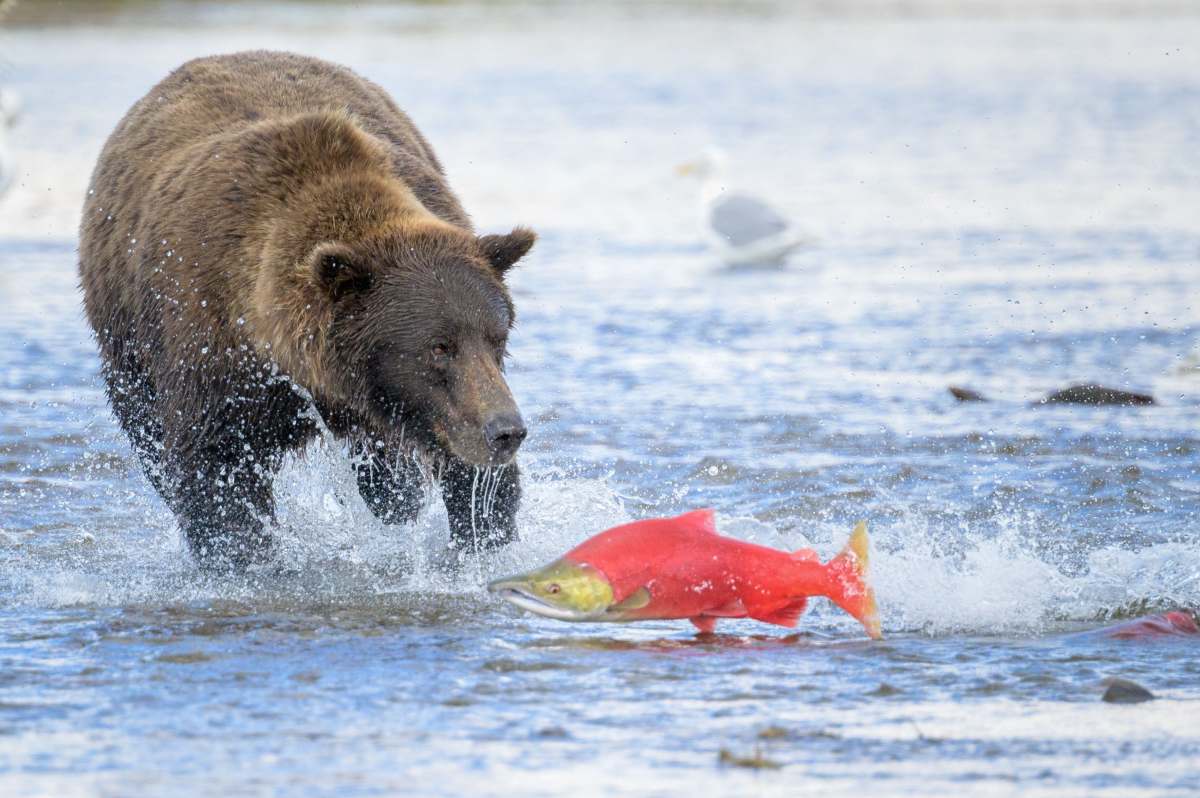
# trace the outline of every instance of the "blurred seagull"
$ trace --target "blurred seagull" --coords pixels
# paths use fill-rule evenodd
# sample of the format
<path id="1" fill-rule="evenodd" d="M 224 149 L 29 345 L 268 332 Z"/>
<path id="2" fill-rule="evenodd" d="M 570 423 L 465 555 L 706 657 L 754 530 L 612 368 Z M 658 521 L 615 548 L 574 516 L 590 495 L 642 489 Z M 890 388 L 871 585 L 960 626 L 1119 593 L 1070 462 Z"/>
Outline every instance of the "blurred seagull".
<path id="1" fill-rule="evenodd" d="M 727 191 L 723 179 L 726 161 L 724 152 L 710 147 L 699 159 L 682 164 L 676 169 L 680 175 L 697 177 L 702 181 L 701 196 L 702 224 L 726 265 L 740 267 L 776 267 L 782 265 L 788 254 L 807 242 L 786 219 L 764 201 L 747 194 Z"/>
<path id="2" fill-rule="evenodd" d="M 13 179 L 13 164 L 6 146 L 7 130 L 15 123 L 18 112 L 18 106 L 15 94 L 0 86 L 0 197 L 4 194 Z M 18 0 L 0 0 L 0 22 L 16 7 Z"/>
<path id="3" fill-rule="evenodd" d="M 8 90 L 0 88 L 0 195 L 3 195 L 13 179 L 14 167 L 8 150 L 6 146 L 7 130 L 15 123 L 18 113 L 18 103 L 15 94 Z"/>

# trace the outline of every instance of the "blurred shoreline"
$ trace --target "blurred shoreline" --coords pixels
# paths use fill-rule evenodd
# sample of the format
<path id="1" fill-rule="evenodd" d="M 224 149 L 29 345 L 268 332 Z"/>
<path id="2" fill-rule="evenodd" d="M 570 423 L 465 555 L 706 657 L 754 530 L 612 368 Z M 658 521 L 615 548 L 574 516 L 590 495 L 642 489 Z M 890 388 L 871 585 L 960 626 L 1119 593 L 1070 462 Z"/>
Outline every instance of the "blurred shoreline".
<path id="1" fill-rule="evenodd" d="M 330 24 L 329 14 L 340 7 L 348 15 L 396 19 L 399 15 L 413 25 L 445 18 L 447 14 L 474 19 L 484 16 L 496 19 L 537 14 L 621 13 L 633 17 L 680 14 L 690 16 L 774 16 L 798 19 L 852 19 L 991 18 L 998 19 L 1131 17 L 1135 18 L 1200 17 L 1200 4 L 1178 0 L 985 0 L 798 0 L 790 3 L 777 0 L 610 0 L 598 3 L 569 0 L 435 0 L 399 3 L 376 0 L 349 3 L 342 0 L 299 0 L 289 3 L 261 0 L 232 3 L 209 0 L 18 0 L 0 27 L 23 28 L 84 26 L 112 24 L 152 27 L 202 24 L 225 27 L 270 23 L 288 28 L 324 27 Z"/>

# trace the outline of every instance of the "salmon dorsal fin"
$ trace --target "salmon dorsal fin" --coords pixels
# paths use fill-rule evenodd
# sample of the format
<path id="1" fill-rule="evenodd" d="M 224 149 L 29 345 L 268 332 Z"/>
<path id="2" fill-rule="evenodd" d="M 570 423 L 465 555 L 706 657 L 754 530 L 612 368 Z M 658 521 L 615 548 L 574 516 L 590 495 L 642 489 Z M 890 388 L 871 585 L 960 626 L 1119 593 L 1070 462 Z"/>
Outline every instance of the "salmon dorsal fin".
<path id="1" fill-rule="evenodd" d="M 710 508 L 703 508 L 679 515 L 673 520 L 690 531 L 716 535 L 717 534 L 714 511 Z"/>
<path id="2" fill-rule="evenodd" d="M 807 599 L 802 597 L 782 606 L 765 612 L 757 611 L 748 612 L 750 618 L 763 622 L 791 628 L 795 627 L 806 608 Z"/>

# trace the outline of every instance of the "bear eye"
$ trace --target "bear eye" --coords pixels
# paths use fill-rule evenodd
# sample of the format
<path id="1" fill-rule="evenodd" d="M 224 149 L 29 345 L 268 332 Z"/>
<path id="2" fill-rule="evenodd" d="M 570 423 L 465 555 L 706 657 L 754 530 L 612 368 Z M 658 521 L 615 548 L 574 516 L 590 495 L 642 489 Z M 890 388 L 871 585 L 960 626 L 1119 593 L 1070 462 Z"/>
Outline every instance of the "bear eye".
<path id="1" fill-rule="evenodd" d="M 502 363 L 509 355 L 507 348 L 507 341 L 503 338 L 488 338 L 487 342 L 491 349 L 497 362 Z"/>
<path id="2" fill-rule="evenodd" d="M 448 344 L 440 342 L 435 344 L 431 347 L 431 353 L 435 358 L 440 359 L 448 357 L 450 353 Z"/>

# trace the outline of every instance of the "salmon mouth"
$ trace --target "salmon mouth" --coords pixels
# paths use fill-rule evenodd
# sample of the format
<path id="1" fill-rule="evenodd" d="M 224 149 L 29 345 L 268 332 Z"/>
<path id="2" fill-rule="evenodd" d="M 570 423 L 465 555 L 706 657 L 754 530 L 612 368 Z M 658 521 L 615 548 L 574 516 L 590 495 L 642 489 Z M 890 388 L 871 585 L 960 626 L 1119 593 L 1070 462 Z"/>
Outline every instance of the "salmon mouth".
<path id="1" fill-rule="evenodd" d="M 528 573 L 495 580 L 488 585 L 488 591 L 519 608 L 538 615 L 564 621 L 587 621 L 600 620 L 613 603 L 612 589 L 606 578 L 591 566 L 560 559 L 544 567 Z"/>
<path id="2" fill-rule="evenodd" d="M 519 608 L 540 616 L 566 621 L 587 621 L 596 619 L 596 615 L 546 601 L 513 580 L 499 580 L 488 585 L 488 591 Z"/>

